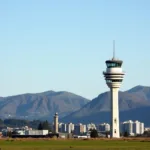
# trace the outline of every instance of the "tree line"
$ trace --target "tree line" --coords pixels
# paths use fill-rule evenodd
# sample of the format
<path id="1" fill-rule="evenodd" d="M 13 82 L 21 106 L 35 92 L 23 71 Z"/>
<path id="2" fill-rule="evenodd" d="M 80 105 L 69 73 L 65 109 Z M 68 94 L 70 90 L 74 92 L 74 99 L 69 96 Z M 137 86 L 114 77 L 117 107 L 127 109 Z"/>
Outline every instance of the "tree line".
<path id="1" fill-rule="evenodd" d="M 42 130 L 46 129 L 50 131 L 51 131 L 52 127 L 52 124 L 50 123 L 46 120 L 47 121 L 34 120 L 32 121 L 20 119 L 6 119 L 4 120 L 0 119 L 0 128 L 8 127 L 12 127 L 13 128 L 17 127 L 20 128 L 18 127 L 28 126 L 34 129 L 37 129 Z"/>

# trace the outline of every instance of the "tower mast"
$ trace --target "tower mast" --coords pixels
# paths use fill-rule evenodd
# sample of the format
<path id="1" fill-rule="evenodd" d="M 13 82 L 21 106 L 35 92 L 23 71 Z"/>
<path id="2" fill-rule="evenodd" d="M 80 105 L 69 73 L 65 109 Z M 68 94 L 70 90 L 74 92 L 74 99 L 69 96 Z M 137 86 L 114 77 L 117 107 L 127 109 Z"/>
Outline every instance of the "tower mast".
<path id="1" fill-rule="evenodd" d="M 115 40 L 113 40 L 113 59 L 115 59 Z"/>

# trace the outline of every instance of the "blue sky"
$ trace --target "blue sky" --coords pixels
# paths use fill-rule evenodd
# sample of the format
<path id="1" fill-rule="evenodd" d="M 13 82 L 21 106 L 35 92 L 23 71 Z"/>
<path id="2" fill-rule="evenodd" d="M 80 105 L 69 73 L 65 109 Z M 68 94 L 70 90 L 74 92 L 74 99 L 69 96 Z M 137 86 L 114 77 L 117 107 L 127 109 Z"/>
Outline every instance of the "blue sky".
<path id="1" fill-rule="evenodd" d="M 143 85 L 150 86 L 149 78 L 150 72 L 149 64 L 150 64 L 150 0 L 75 0 L 6 0 L 0 0 L 0 71 L 0 96 L 14 95 L 24 93 L 35 93 L 49 90 L 60 91 L 67 91 L 75 93 L 90 99 L 107 90 L 109 90 L 105 83 L 102 73 L 105 69 L 105 60 L 112 58 L 112 42 L 114 38 L 116 42 L 116 56 L 124 61 L 123 68 L 127 74 L 121 87 L 123 91 L 137 85 Z"/>

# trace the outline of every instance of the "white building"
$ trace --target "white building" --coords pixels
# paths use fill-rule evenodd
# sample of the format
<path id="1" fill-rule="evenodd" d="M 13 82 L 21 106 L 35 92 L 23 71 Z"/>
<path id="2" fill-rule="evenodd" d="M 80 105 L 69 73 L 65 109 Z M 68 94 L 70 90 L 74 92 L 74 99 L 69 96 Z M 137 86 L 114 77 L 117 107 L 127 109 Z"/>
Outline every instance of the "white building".
<path id="1" fill-rule="evenodd" d="M 140 134 L 143 134 L 144 132 L 144 123 L 140 123 Z"/>
<path id="2" fill-rule="evenodd" d="M 81 124 L 76 124 L 74 127 L 74 134 L 76 135 L 80 135 L 86 133 L 86 125 L 84 125 L 80 123 Z"/>
<path id="3" fill-rule="evenodd" d="M 128 120 L 130 121 L 126 121 L 121 124 L 122 129 L 122 133 L 126 132 L 130 135 L 132 135 L 143 134 L 144 132 L 144 123 L 142 123 L 136 120 L 134 123 L 132 120 Z"/>
<path id="4" fill-rule="evenodd" d="M 85 127 L 83 127 L 84 129 L 84 133 L 88 132 L 87 131 L 87 129 L 86 125 L 82 125 Z"/>
<path id="5" fill-rule="evenodd" d="M 74 130 L 74 124 L 70 123 L 68 123 L 66 127 L 67 129 L 67 133 L 72 133 Z"/>
<path id="6" fill-rule="evenodd" d="M 110 125 L 107 123 L 102 123 L 104 124 L 99 124 L 97 129 L 102 132 L 110 131 Z"/>
<path id="7" fill-rule="evenodd" d="M 63 133 L 67 132 L 67 125 L 66 124 L 62 124 L 62 131 Z"/>
<path id="8" fill-rule="evenodd" d="M 87 124 L 87 130 L 89 131 L 91 129 L 96 129 L 96 125 L 92 123 L 91 124 Z"/>
<path id="9" fill-rule="evenodd" d="M 133 133 L 138 134 L 142 133 L 140 131 L 140 129 L 141 123 L 139 121 L 135 121 L 133 124 Z"/>
<path id="10" fill-rule="evenodd" d="M 67 124 L 63 123 L 59 123 L 59 132 L 64 133 L 68 132 L 67 131 Z"/>
<path id="11" fill-rule="evenodd" d="M 58 123 L 58 131 L 61 132 L 62 132 L 62 123 Z"/>
<path id="12" fill-rule="evenodd" d="M 123 124 L 123 132 L 127 132 L 129 135 L 133 135 L 133 121 L 131 120 L 127 121 L 126 120 Z"/>

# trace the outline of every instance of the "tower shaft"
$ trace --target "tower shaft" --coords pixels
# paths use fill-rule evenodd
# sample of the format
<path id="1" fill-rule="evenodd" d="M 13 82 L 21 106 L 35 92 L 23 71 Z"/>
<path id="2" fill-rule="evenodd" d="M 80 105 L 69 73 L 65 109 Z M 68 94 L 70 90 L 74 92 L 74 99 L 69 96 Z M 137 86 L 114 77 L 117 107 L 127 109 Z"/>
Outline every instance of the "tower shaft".
<path id="1" fill-rule="evenodd" d="M 120 137 L 119 122 L 119 115 L 118 100 L 118 92 L 119 88 L 113 87 L 110 88 L 111 94 L 111 137 L 115 138 L 119 138 Z"/>

